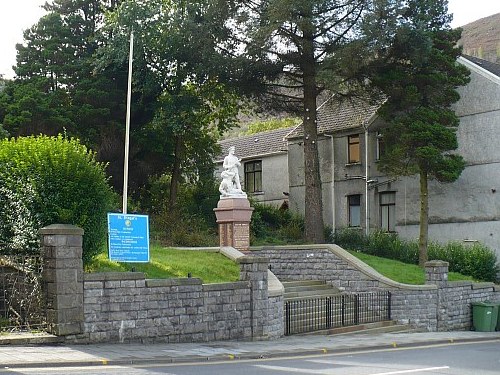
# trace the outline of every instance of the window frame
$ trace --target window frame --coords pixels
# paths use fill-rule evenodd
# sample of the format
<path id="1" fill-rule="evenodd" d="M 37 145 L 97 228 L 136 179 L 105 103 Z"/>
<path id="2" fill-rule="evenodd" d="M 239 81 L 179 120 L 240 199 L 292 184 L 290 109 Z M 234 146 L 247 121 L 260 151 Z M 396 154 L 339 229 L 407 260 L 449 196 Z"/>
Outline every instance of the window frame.
<path id="1" fill-rule="evenodd" d="M 356 228 L 361 227 L 361 194 L 354 194 L 350 195 L 347 195 L 347 200 L 348 227 L 351 227 Z M 355 215 L 353 215 L 353 209 L 356 208 L 356 206 L 358 211 L 357 214 L 357 218 L 358 222 L 357 223 L 353 223 L 353 218 L 354 220 Z M 353 200 L 357 198 L 358 201 L 357 204 L 353 204 Z"/>
<path id="2" fill-rule="evenodd" d="M 252 194 L 255 193 L 259 193 L 263 192 L 262 187 L 262 160 L 249 160 L 244 163 L 244 179 L 245 191 Z M 250 189 L 250 180 L 252 183 L 253 189 Z M 260 169 L 255 169 L 258 164 Z M 249 170 L 251 165 L 253 170 Z M 260 179 L 255 177 L 258 175 Z"/>
<path id="3" fill-rule="evenodd" d="M 361 163 L 361 138 L 359 134 L 353 134 L 347 136 L 347 164 L 357 164 Z M 356 146 L 357 150 L 357 158 L 353 158 L 353 154 Z"/>
<path id="4" fill-rule="evenodd" d="M 396 192 L 392 191 L 385 192 L 379 192 L 379 209 L 380 229 L 387 232 L 391 233 L 395 233 L 396 221 Z M 392 196 L 391 202 L 387 203 L 382 203 L 383 197 Z M 387 227 L 384 227 L 384 215 L 385 211 L 387 215 Z"/>

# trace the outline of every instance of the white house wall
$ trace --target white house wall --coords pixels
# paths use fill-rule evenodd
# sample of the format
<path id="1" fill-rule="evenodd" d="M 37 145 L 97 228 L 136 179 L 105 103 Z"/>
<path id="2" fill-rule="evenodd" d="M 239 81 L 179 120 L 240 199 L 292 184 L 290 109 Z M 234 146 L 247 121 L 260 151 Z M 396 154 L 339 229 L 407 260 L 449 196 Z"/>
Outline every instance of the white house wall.
<path id="1" fill-rule="evenodd" d="M 453 107 L 461 119 L 457 134 L 459 145 L 458 152 L 466 159 L 467 166 L 457 181 L 450 184 L 439 184 L 431 181 L 429 188 L 429 239 L 444 242 L 454 240 L 469 243 L 478 241 L 496 250 L 500 259 L 500 78 L 473 68 L 470 83 L 465 87 L 460 88 L 461 100 Z M 398 190 L 399 200 L 403 205 L 397 204 L 398 224 L 397 231 L 403 236 L 409 238 L 418 238 L 418 217 L 419 201 L 418 178 L 402 180 Z"/>

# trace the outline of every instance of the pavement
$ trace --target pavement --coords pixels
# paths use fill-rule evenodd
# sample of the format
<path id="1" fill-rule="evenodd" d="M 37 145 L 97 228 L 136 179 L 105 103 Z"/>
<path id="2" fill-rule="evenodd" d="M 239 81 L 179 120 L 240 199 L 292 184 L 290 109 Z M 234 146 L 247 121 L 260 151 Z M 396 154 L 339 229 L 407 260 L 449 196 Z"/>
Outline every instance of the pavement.
<path id="1" fill-rule="evenodd" d="M 357 351 L 393 349 L 444 344 L 451 345 L 474 342 L 500 341 L 500 332 L 452 331 L 454 332 L 396 333 L 356 333 L 329 335 L 298 335 L 285 337 L 270 341 L 228 341 L 204 343 L 124 344 L 91 344 L 87 345 L 39 344 L 47 341 L 41 333 L 34 341 L 20 333 L 17 338 L 11 334 L 10 338 L 0 336 L 0 341 L 4 340 L 4 345 L 0 345 L 0 370 L 6 368 L 24 368 L 111 365 L 131 365 L 219 361 L 231 361 L 245 359 L 270 358 L 328 354 L 338 354 Z"/>

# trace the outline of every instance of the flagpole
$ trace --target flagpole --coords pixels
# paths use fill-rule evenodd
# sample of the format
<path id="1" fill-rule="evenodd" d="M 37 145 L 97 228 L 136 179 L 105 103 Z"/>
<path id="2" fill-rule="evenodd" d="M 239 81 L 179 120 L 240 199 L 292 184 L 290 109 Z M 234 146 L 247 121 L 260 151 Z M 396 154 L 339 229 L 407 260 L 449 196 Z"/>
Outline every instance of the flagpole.
<path id="1" fill-rule="evenodd" d="M 127 104 L 126 121 L 125 144 L 124 171 L 123 192 L 123 214 L 127 214 L 128 187 L 128 172 L 129 150 L 130 123 L 131 102 L 132 90 L 132 76 L 133 54 L 134 35 L 132 29 L 130 36 L 129 66 L 128 67 L 128 81 Z"/>

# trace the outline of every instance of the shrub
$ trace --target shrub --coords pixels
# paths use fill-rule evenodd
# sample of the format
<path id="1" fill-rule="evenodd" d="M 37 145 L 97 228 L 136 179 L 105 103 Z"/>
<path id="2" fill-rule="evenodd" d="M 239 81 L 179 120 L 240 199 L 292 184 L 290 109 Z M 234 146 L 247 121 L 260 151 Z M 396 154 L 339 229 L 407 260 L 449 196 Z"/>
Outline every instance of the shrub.
<path id="1" fill-rule="evenodd" d="M 68 139 L 60 135 L 56 137 L 41 136 L 37 137 L 25 137 L 0 141 L 0 180 L 8 182 L 0 199 L 1 203 L 0 222 L 12 223 L 12 216 L 19 215 L 16 221 L 23 223 L 23 235 L 12 233 L 13 223 L 2 227 L 2 238 L 14 243 L 16 238 L 24 238 L 30 243 L 35 231 L 41 227 L 56 223 L 76 225 L 84 229 L 83 248 L 83 259 L 86 264 L 94 255 L 101 252 L 106 241 L 107 225 L 106 214 L 111 208 L 114 197 L 104 171 L 105 165 L 96 161 L 95 155 L 75 139 Z M 18 205 L 11 205 L 13 197 L 19 198 Z M 30 245 L 26 244 L 26 250 L 29 251 Z M 15 248 L 20 251 L 19 245 Z"/>
<path id="2" fill-rule="evenodd" d="M 218 246 L 218 238 L 216 232 L 216 218 L 213 210 L 217 205 L 219 194 L 214 178 L 208 178 L 198 181 L 194 184 L 188 183 L 182 184 L 178 190 L 177 204 L 175 208 L 168 207 L 168 201 L 170 185 L 170 178 L 167 174 L 150 179 L 140 195 L 140 210 L 151 214 L 151 231 L 154 238 L 169 246 Z"/>
<path id="3" fill-rule="evenodd" d="M 428 255 L 429 259 L 441 260 L 449 262 L 449 271 L 454 272 L 458 272 L 464 275 L 470 276 L 478 280 L 491 281 L 495 281 L 499 271 L 495 252 L 481 244 L 475 244 L 470 246 L 457 242 L 450 242 L 446 245 L 430 242 L 428 246 Z M 418 245 L 418 241 L 409 241 L 400 239 L 396 234 L 379 231 L 372 232 L 368 237 L 362 233 L 359 229 L 348 228 L 336 231 L 334 237 L 335 243 L 344 248 L 377 256 L 401 261 L 410 264 L 418 264 L 418 258 L 419 252 Z"/>
<path id="4" fill-rule="evenodd" d="M 272 205 L 252 202 L 252 206 L 254 209 L 250 225 L 251 233 L 251 240 L 252 244 L 265 244 L 302 243 L 303 239 L 304 225 L 303 218 L 287 209 L 283 209 Z"/>

